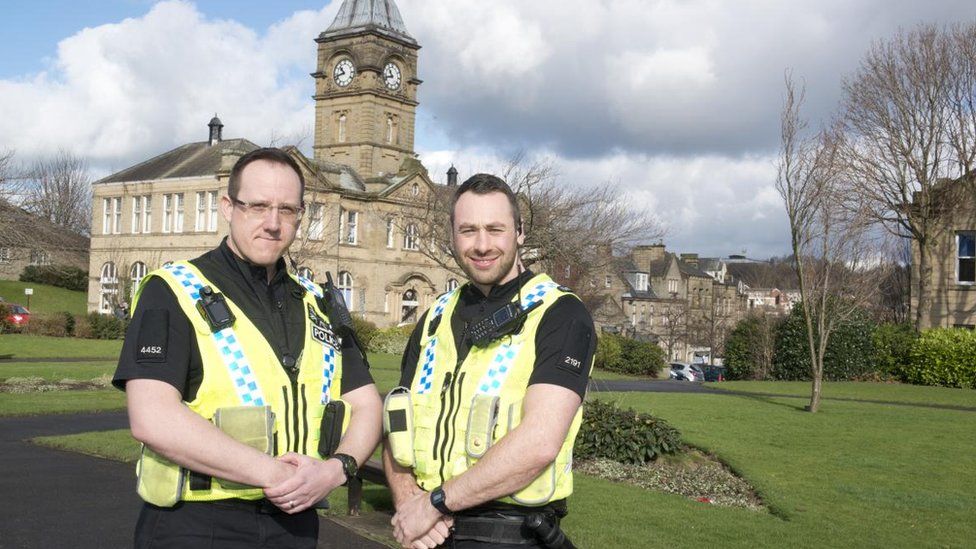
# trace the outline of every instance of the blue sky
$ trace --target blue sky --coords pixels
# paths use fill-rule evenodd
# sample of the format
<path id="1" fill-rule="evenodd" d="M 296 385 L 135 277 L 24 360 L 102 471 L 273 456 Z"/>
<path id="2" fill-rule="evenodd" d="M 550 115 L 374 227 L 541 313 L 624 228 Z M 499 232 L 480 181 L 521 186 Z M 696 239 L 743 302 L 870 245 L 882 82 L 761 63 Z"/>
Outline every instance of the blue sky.
<path id="1" fill-rule="evenodd" d="M 618 185 L 631 206 L 652 212 L 668 229 L 666 242 L 671 250 L 717 256 L 743 252 L 758 258 L 784 254 L 789 249 L 783 205 L 774 188 L 784 70 L 790 68 L 807 83 L 807 114 L 814 124 L 829 119 L 841 103 L 843 78 L 852 74 L 870 43 L 921 23 L 945 24 L 976 21 L 976 1 L 963 0 L 461 0 L 395 0 L 408 30 L 419 41 L 419 102 L 415 149 L 437 182 L 452 163 L 463 176 L 479 171 L 501 171 L 514 153 L 553 163 L 561 184 L 572 186 Z M 244 137 L 261 144 L 303 139 L 310 152 L 315 37 L 331 23 L 339 6 L 324 0 L 238 1 L 224 0 L 5 1 L 0 22 L 0 151 L 13 150 L 22 163 L 66 149 L 86 158 L 95 176 L 107 175 L 188 142 L 205 139 L 207 121 L 217 111 L 225 125 L 224 137 Z"/>

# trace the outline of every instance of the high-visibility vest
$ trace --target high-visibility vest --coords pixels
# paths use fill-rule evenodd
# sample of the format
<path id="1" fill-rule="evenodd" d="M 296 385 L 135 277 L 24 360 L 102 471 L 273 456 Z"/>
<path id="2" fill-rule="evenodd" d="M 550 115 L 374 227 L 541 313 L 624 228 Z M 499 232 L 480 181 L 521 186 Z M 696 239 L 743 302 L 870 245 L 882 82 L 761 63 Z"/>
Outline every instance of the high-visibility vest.
<path id="1" fill-rule="evenodd" d="M 166 282 L 177 298 L 179 305 L 195 331 L 203 366 L 203 379 L 193 400 L 185 403 L 192 411 L 211 421 L 219 409 L 245 406 L 269 406 L 273 416 L 272 454 L 280 455 L 290 451 L 318 458 L 320 427 L 325 405 L 340 396 L 342 371 L 341 346 L 324 311 L 319 308 L 317 298 L 323 295 L 320 286 L 300 277 L 292 277 L 307 290 L 303 298 L 305 337 L 302 352 L 299 358 L 297 379 L 293 382 L 280 363 L 275 351 L 260 331 L 237 305 L 225 296 L 226 302 L 235 318 L 234 324 L 215 333 L 197 308 L 200 289 L 209 285 L 216 294 L 221 291 L 189 262 L 176 262 L 152 272 L 145 277 L 133 300 L 133 309 L 149 278 L 157 277 Z M 137 470 L 141 497 L 159 506 L 159 490 L 176 490 L 169 500 L 204 501 L 232 498 L 259 499 L 264 497 L 262 489 L 215 478 L 211 479 L 207 488 L 193 489 L 189 480 L 191 473 L 145 447 Z"/>
<path id="2" fill-rule="evenodd" d="M 520 423 L 522 406 L 536 358 L 536 333 L 546 310 L 563 295 L 574 295 L 544 274 L 538 274 L 521 287 L 521 305 L 525 309 L 541 301 L 528 315 L 521 330 L 482 347 L 472 347 L 462 363 L 458 364 L 455 341 L 450 319 L 457 305 L 461 288 L 440 297 L 428 314 L 423 329 L 420 354 L 411 387 L 413 470 L 418 483 L 424 490 L 430 491 L 470 468 L 496 443 Z M 581 422 L 582 410 L 581 406 L 576 413 L 557 457 L 527 487 L 499 501 L 537 507 L 572 494 L 572 449 Z"/>

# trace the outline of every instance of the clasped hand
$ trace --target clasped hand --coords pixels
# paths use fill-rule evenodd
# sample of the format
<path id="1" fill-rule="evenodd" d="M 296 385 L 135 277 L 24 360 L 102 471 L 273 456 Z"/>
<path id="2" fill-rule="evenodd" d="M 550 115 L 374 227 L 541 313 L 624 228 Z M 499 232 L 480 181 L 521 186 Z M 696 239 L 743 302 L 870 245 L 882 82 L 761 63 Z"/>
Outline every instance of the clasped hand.
<path id="1" fill-rule="evenodd" d="M 290 452 L 276 458 L 277 462 L 288 467 L 282 468 L 282 473 L 270 487 L 263 489 L 267 499 L 287 513 L 292 514 L 306 510 L 328 495 L 334 489 L 345 482 L 346 478 L 341 465 L 337 460 L 321 460 Z"/>
<path id="2" fill-rule="evenodd" d="M 432 549 L 444 543 L 450 535 L 450 530 L 453 525 L 453 519 L 440 513 L 430 502 L 430 497 L 429 493 L 418 488 L 416 492 L 397 505 L 397 511 L 391 522 L 394 529 L 394 536 L 403 548 L 414 549 Z"/>

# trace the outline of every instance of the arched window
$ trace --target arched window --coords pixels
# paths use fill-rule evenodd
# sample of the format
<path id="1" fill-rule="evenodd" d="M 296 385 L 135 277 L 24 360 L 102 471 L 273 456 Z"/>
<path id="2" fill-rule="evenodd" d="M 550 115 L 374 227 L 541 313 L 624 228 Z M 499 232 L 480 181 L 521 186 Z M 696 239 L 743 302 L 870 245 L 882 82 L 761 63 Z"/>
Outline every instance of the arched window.
<path id="1" fill-rule="evenodd" d="M 310 268 L 304 266 L 299 268 L 297 273 L 299 277 L 305 278 L 310 281 L 314 281 L 314 274 Z"/>
<path id="2" fill-rule="evenodd" d="M 419 185 L 418 183 L 414 183 L 411 188 L 411 194 L 414 196 L 418 196 L 420 191 Z"/>
<path id="3" fill-rule="evenodd" d="M 451 291 L 455 290 L 458 286 L 458 282 L 456 279 L 452 278 L 447 281 L 446 289 L 447 291 Z"/>
<path id="4" fill-rule="evenodd" d="M 407 289 L 403 295 L 401 305 L 401 315 L 400 322 L 401 324 L 405 323 L 416 322 L 417 318 L 417 312 L 419 305 L 416 291 L 412 289 Z"/>
<path id="5" fill-rule="evenodd" d="M 393 143 L 394 135 L 394 119 L 392 115 L 388 115 L 386 122 L 387 127 L 386 130 L 386 143 L 391 144 Z"/>
<path id="6" fill-rule="evenodd" d="M 118 291 L 118 274 L 116 266 L 113 262 L 106 262 L 102 268 L 100 278 L 100 298 L 99 311 L 106 314 L 112 313 Z"/>
<path id="7" fill-rule="evenodd" d="M 353 310 L 353 278 L 351 274 L 345 270 L 339 273 L 338 278 L 337 287 L 341 293 L 347 307 L 350 311 Z"/>
<path id="8" fill-rule="evenodd" d="M 404 249 L 409 250 L 418 250 L 418 244 L 419 240 L 418 238 L 419 230 L 415 224 L 409 224 L 406 229 L 404 236 Z"/>
<path id="9" fill-rule="evenodd" d="M 129 294 L 129 299 L 131 300 L 135 294 L 142 280 L 146 276 L 147 270 L 146 265 L 142 262 L 135 262 L 130 269 L 130 280 L 131 284 Z"/>
<path id="10" fill-rule="evenodd" d="M 346 114 L 341 114 L 338 119 L 338 142 L 342 143 L 346 141 L 346 128 L 347 118 Z"/>

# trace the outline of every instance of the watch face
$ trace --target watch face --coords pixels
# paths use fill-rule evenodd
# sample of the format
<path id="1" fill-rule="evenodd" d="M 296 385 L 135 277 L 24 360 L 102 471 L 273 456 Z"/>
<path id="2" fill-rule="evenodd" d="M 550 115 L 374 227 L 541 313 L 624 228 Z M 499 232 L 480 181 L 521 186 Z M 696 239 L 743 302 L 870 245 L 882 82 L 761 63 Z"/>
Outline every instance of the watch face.
<path id="1" fill-rule="evenodd" d="M 401 72 L 397 65 L 391 62 L 385 65 L 383 72 L 383 79 L 387 88 L 394 91 L 400 87 L 401 79 Z"/>
<path id="2" fill-rule="evenodd" d="M 347 59 L 344 59 L 336 64 L 333 75 L 335 81 L 338 86 L 345 87 L 351 83 L 355 75 L 355 68 L 351 60 Z"/>

